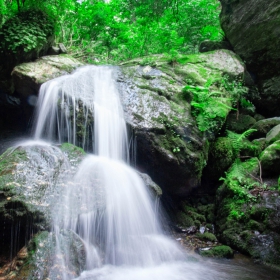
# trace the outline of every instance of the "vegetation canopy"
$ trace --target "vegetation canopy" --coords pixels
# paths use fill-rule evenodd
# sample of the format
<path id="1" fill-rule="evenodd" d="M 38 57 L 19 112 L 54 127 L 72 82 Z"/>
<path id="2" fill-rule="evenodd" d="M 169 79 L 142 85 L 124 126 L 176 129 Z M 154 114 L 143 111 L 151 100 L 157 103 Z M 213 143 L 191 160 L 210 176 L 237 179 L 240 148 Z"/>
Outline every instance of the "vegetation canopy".
<path id="1" fill-rule="evenodd" d="M 55 21 L 55 34 L 57 43 L 64 43 L 73 55 L 89 63 L 116 63 L 137 57 L 160 53 L 166 53 L 171 55 L 175 53 L 192 53 L 197 52 L 200 42 L 207 39 L 212 40 L 220 40 L 223 36 L 218 17 L 220 12 L 220 4 L 218 0 L 113 0 L 109 1 L 91 0 L 78 1 L 74 0 L 38 0 L 0 0 L 0 25 L 2 25 L 12 17 L 30 9 L 42 10 Z M 12 50 L 19 41 L 11 39 Z"/>

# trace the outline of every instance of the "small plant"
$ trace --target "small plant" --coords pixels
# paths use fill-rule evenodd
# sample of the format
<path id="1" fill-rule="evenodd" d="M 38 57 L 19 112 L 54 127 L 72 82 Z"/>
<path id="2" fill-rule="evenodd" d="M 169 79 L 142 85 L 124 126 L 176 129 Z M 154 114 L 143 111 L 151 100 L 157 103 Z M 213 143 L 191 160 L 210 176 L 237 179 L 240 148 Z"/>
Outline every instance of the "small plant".
<path id="1" fill-rule="evenodd" d="M 236 110 L 236 116 L 238 120 L 240 108 L 245 108 L 250 111 L 253 112 L 255 111 L 255 108 L 253 104 L 246 98 L 248 93 L 248 88 L 244 86 L 242 82 L 237 80 L 231 81 L 230 80 L 228 76 L 227 75 L 223 77 L 222 82 L 222 86 L 231 94 L 233 102 L 232 105 Z"/>
<path id="2" fill-rule="evenodd" d="M 200 86 L 196 86 L 188 85 L 184 87 L 183 92 L 191 92 L 193 95 L 193 99 L 191 103 L 193 110 L 192 109 L 193 114 L 196 118 L 199 130 L 201 131 L 212 130 L 218 130 L 227 116 L 228 112 L 232 109 L 231 104 L 231 99 L 226 97 L 223 92 L 219 90 L 214 90 L 211 86 L 213 81 L 208 81 L 204 87 Z"/>

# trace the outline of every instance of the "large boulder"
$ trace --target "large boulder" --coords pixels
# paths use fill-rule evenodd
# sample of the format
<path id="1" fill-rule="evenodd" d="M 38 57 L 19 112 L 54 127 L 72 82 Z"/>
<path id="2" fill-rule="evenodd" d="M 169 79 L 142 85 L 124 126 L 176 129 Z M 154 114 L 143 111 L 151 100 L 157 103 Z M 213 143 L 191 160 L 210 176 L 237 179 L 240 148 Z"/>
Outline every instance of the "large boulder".
<path id="1" fill-rule="evenodd" d="M 260 158 L 261 163 L 264 174 L 267 174 L 272 176 L 275 175 L 280 175 L 280 140 L 277 141 L 270 145 L 261 153 Z"/>
<path id="2" fill-rule="evenodd" d="M 193 85 L 204 86 L 208 80 L 222 81 L 224 74 L 236 79 L 244 73 L 244 68 L 238 57 L 230 51 L 224 50 L 217 51 L 182 57 L 177 64 L 172 65 L 163 57 L 151 57 L 147 64 L 140 60 L 133 60 L 125 63 L 121 66 L 118 78 L 122 101 L 127 122 L 131 128 L 135 143 L 137 163 L 138 168 L 149 174 L 163 189 L 163 191 L 176 196 L 186 196 L 191 190 L 199 185 L 203 168 L 206 164 L 208 156 L 208 143 L 206 135 L 199 131 L 196 121 L 192 115 L 190 101 L 182 92 L 182 88 L 188 83 Z M 221 125 L 225 122 L 224 118 Z"/>
<path id="3" fill-rule="evenodd" d="M 41 85 L 45 82 L 49 80 L 72 72 L 78 67 L 83 65 L 80 61 L 68 55 L 62 54 L 63 55 L 51 56 L 44 56 L 40 58 L 33 62 L 25 63 L 21 64 L 17 66 L 13 69 L 12 74 L 14 85 L 15 90 L 20 97 L 25 99 L 29 99 L 33 95 L 37 96 Z"/>
<path id="4" fill-rule="evenodd" d="M 32 141 L 10 148 L 0 156 L 0 223 L 2 228 L 1 247 L 0 259 L 16 255 L 17 252 L 34 233 L 43 230 L 50 230 L 52 217 L 51 219 L 53 205 L 59 197 L 63 186 L 64 178 L 66 173 L 76 170 L 74 168 L 84 155 L 83 150 L 70 144 L 63 144 L 60 148 L 44 143 L 40 143 Z M 70 168 L 70 162 L 73 168 Z"/>
<path id="5" fill-rule="evenodd" d="M 237 79 L 242 77 L 244 73 L 244 66 L 238 57 L 230 51 L 224 50 L 220 50 L 212 52 L 181 57 L 178 63 L 170 63 L 165 56 L 154 56 L 143 59 L 136 59 L 125 63 L 118 68 L 116 77 L 124 109 L 126 122 L 131 129 L 135 151 L 137 155 L 137 166 L 139 170 L 149 174 L 156 183 L 171 195 L 186 195 L 195 187 L 199 185 L 203 168 L 206 164 L 208 155 L 208 136 L 215 137 L 215 133 L 222 126 L 231 107 L 231 93 L 224 89 L 220 89 L 225 75 L 230 79 Z M 35 62 L 22 64 L 16 67 L 13 72 L 16 89 L 23 98 L 29 98 L 31 94 L 36 95 L 41 84 L 46 81 L 69 72 L 81 64 L 67 55 L 43 57 Z M 221 90 L 221 94 L 228 102 L 225 107 L 225 117 L 220 117 L 214 126 L 216 130 L 212 134 L 208 132 L 203 133 L 198 128 L 196 120 L 192 115 L 191 100 L 191 93 L 186 94 L 182 89 L 188 84 L 199 88 L 204 86 L 209 81 L 213 89 Z"/>
<path id="6" fill-rule="evenodd" d="M 36 104 L 38 93 L 41 85 L 45 82 L 49 80 L 72 72 L 78 67 L 83 65 L 81 62 L 66 54 L 62 54 L 55 56 L 44 56 L 40 58 L 33 62 L 23 63 L 17 66 L 13 69 L 12 74 L 14 93 L 20 100 L 20 108 L 23 113 L 23 117 L 28 124 L 33 114 L 34 107 Z"/>
<path id="7" fill-rule="evenodd" d="M 257 110 L 267 116 L 279 115 L 280 111 L 280 93 L 279 89 L 280 79 L 280 54 L 279 50 L 280 38 L 280 29 L 278 28 L 280 19 L 280 5 L 279 1 L 275 0 L 268 1 L 264 0 L 220 0 L 222 4 L 222 11 L 220 16 L 221 24 L 227 38 L 235 51 L 245 61 L 249 71 L 259 87 L 260 96 L 260 100 L 256 99 Z"/>

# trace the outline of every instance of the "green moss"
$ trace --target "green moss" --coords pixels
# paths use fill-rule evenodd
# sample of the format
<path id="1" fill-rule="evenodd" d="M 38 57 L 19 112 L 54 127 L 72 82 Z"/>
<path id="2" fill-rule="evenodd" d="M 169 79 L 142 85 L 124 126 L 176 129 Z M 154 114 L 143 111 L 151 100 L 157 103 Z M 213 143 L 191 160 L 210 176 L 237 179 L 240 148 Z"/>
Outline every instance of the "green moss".
<path id="1" fill-rule="evenodd" d="M 189 227 L 195 225 L 194 221 L 191 217 L 187 215 L 183 212 L 182 213 L 181 211 L 177 213 L 176 218 L 178 224 L 184 227 Z"/>
<path id="2" fill-rule="evenodd" d="M 202 234 L 201 233 L 197 233 L 196 236 L 197 237 L 200 239 L 213 242 L 216 242 L 217 240 L 216 236 L 214 234 L 207 232 L 206 232 Z"/>
<path id="3" fill-rule="evenodd" d="M 222 245 L 223 246 L 218 246 L 214 247 L 209 250 L 204 250 L 200 252 L 201 255 L 205 257 L 225 258 L 233 258 L 234 254 L 233 250 L 228 246 Z"/>
<path id="4" fill-rule="evenodd" d="M 85 155 L 86 155 L 85 151 L 81 148 L 69 143 L 63 143 L 60 147 L 60 148 L 63 152 L 67 154 L 68 158 L 73 161 L 73 160 L 79 162 L 80 162 Z"/>

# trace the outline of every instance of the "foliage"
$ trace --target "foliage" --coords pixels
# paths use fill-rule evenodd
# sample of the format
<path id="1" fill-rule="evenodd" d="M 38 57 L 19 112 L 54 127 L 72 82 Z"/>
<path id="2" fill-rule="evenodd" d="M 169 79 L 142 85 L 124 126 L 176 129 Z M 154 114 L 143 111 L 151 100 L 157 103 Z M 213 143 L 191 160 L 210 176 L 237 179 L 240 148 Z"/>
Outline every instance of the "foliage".
<path id="1" fill-rule="evenodd" d="M 237 109 L 237 115 L 239 112 L 240 106 L 241 108 L 245 108 L 249 111 L 253 113 L 255 112 L 255 108 L 253 104 L 247 99 L 248 89 L 248 88 L 243 85 L 242 81 L 238 80 L 235 80 L 231 81 L 229 77 L 230 76 L 225 75 L 222 80 L 222 84 L 225 89 L 226 90 L 231 93 L 232 99 L 233 97 L 233 102 L 232 106 Z"/>
<path id="2" fill-rule="evenodd" d="M 197 121 L 198 127 L 200 131 L 215 130 L 219 129 L 222 124 L 227 116 L 228 112 L 232 109 L 231 104 L 231 99 L 225 96 L 225 94 L 222 90 L 212 86 L 212 82 L 208 81 L 204 87 L 188 85 L 182 90 L 186 92 L 191 92 L 193 95 L 193 99 L 191 103 L 193 109 L 192 112 L 195 117 Z"/>
<path id="3" fill-rule="evenodd" d="M 102 63 L 106 62 L 113 63 L 137 57 L 141 57 L 151 54 L 166 53 L 173 62 L 178 53 L 188 53 L 197 51 L 200 42 L 206 39 L 215 40 L 221 40 L 223 35 L 219 23 L 220 4 L 218 0 L 190 0 L 186 1 L 180 0 L 112 0 L 108 2 L 97 0 L 86 0 L 82 1 L 70 0 L 37 0 L 0 0 L 1 13 L 0 23 L 5 21 L 20 11 L 32 8 L 40 9 L 44 11 L 51 17 L 55 19 L 55 28 L 56 42 L 65 44 L 75 56 L 91 63 Z"/>
<path id="4" fill-rule="evenodd" d="M 21 13 L 13 17 L 4 24 L 1 29 L 0 34 L 0 52 L 6 51 L 14 53 L 27 52 L 33 49 L 41 48 L 47 40 L 48 36 L 52 35 L 53 29 L 53 25 L 46 14 L 39 10 L 30 10 Z"/>
<path id="5" fill-rule="evenodd" d="M 239 157 L 241 148 L 242 148 L 243 144 L 243 140 L 244 140 L 252 133 L 258 130 L 254 129 L 249 129 L 247 130 L 241 134 L 240 134 L 227 130 L 227 136 L 231 141 L 231 145 L 236 156 Z"/>

